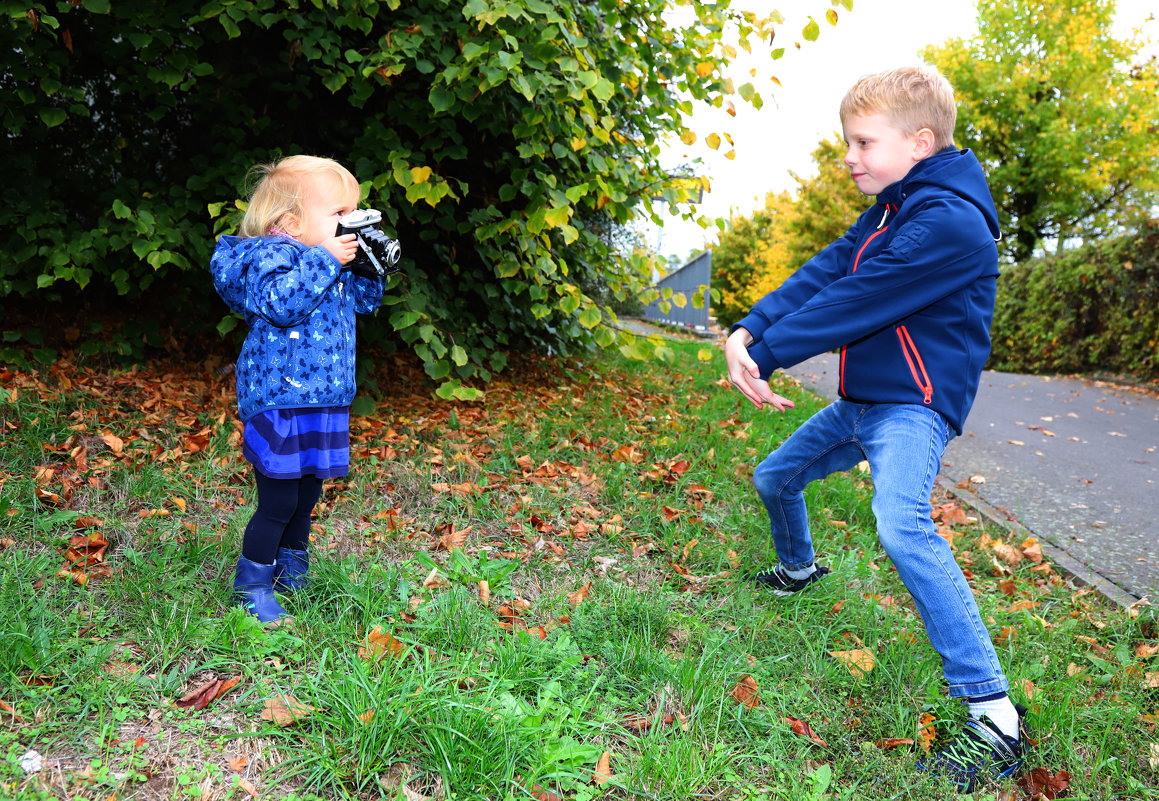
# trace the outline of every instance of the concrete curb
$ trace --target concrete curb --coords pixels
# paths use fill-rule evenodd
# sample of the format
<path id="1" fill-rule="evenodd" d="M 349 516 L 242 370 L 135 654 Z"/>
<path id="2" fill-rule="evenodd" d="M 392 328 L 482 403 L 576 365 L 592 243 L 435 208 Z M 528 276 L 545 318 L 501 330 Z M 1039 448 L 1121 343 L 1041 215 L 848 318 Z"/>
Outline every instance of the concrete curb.
<path id="1" fill-rule="evenodd" d="M 937 480 L 939 487 L 972 509 L 989 523 L 999 526 L 1020 537 L 1034 537 L 1039 541 L 1043 554 L 1048 558 L 1066 575 L 1080 585 L 1090 585 L 1110 601 L 1125 609 L 1132 607 L 1141 600 L 1117 585 L 1045 538 L 1035 533 L 1017 521 L 1011 519 L 997 509 L 968 491 L 963 491 L 952 478 L 940 475 Z"/>

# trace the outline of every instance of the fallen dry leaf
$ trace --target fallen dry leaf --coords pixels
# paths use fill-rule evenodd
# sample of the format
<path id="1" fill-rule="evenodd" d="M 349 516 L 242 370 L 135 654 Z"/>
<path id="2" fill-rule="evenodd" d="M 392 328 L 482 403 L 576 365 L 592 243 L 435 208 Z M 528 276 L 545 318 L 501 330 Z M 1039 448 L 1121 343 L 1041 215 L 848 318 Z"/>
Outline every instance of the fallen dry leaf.
<path id="1" fill-rule="evenodd" d="M 903 746 L 911 746 L 915 743 L 913 738 L 884 738 L 876 741 L 875 744 L 877 748 L 885 750 Z"/>
<path id="2" fill-rule="evenodd" d="M 1147 659 L 1156 656 L 1159 652 L 1159 643 L 1140 642 L 1136 647 L 1135 652 L 1136 659 Z"/>
<path id="3" fill-rule="evenodd" d="M 742 704 L 748 709 L 753 709 L 759 706 L 760 702 L 758 693 L 759 689 L 757 682 L 752 676 L 746 674 L 731 690 L 730 695 L 737 703 Z"/>
<path id="4" fill-rule="evenodd" d="M 3 700 L 0 700 L 0 711 L 2 711 L 9 714 L 14 722 L 23 722 L 23 718 L 17 714 L 12 706 Z"/>
<path id="5" fill-rule="evenodd" d="M 936 716 L 932 713 L 926 712 L 920 716 L 919 721 L 918 744 L 923 751 L 928 753 L 932 745 L 936 738 L 936 730 L 933 724 L 936 720 Z"/>
<path id="6" fill-rule="evenodd" d="M 263 720 L 270 721 L 281 727 L 289 726 L 297 721 L 309 716 L 316 709 L 312 706 L 302 703 L 292 696 L 287 694 L 280 694 L 266 700 L 261 716 Z"/>
<path id="7" fill-rule="evenodd" d="M 435 548 L 450 551 L 456 548 L 462 548 L 465 543 L 467 535 L 472 531 L 473 526 L 468 526 L 461 530 L 456 531 L 450 523 L 443 527 L 444 533 L 439 536 Z"/>
<path id="8" fill-rule="evenodd" d="M 875 657 L 872 651 L 865 649 L 854 649 L 843 651 L 830 651 L 829 654 L 845 664 L 853 676 L 860 677 L 872 671 L 875 665 Z"/>
<path id="9" fill-rule="evenodd" d="M 396 657 L 402 654 L 406 646 L 395 638 L 391 632 L 384 631 L 381 626 L 375 626 L 366 638 L 366 645 L 359 648 L 358 653 L 359 657 L 367 660 L 376 661 L 388 655 Z"/>
<path id="10" fill-rule="evenodd" d="M 789 724 L 794 733 L 807 738 L 816 744 L 824 748 L 827 748 L 825 741 L 815 734 L 808 722 L 787 715 L 784 719 Z"/>
<path id="11" fill-rule="evenodd" d="M 606 784 L 612 777 L 610 769 L 610 751 L 605 751 L 601 756 L 596 767 L 592 778 L 592 782 L 599 786 Z"/>
<path id="12" fill-rule="evenodd" d="M 1062 769 L 1053 775 L 1049 769 L 1042 767 L 1038 767 L 1029 771 L 1018 780 L 1017 784 L 1033 798 L 1056 799 L 1063 797 L 1070 788 L 1070 773 Z"/>
<path id="13" fill-rule="evenodd" d="M 220 679 L 215 679 L 204 683 L 176 702 L 178 707 L 200 710 L 217 698 L 218 693 L 224 682 Z"/>
<path id="14" fill-rule="evenodd" d="M 578 605 L 588 598 L 592 582 L 589 581 L 579 589 L 571 593 L 568 593 L 566 597 L 571 605 Z"/>
<path id="15" fill-rule="evenodd" d="M 243 754 L 239 754 L 229 759 L 229 769 L 234 772 L 239 772 L 245 768 L 248 763 L 248 758 Z"/>

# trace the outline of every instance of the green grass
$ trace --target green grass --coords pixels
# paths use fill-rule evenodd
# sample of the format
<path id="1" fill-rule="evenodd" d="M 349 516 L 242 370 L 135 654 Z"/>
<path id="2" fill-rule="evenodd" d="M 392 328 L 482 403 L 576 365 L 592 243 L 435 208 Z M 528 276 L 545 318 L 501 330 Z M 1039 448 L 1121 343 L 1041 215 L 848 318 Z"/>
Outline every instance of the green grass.
<path id="1" fill-rule="evenodd" d="M 353 425 L 354 466 L 348 479 L 328 482 L 314 523 L 312 586 L 284 602 L 297 618 L 294 626 L 266 630 L 230 604 L 232 570 L 255 498 L 240 450 L 229 380 L 162 369 L 104 374 L 65 361 L 39 372 L 9 370 L 0 393 L 0 696 L 0 797 L 22 799 L 452 798 L 681 799 L 922 799 L 952 797 L 947 788 L 915 779 L 916 747 L 882 747 L 888 738 L 919 738 L 922 715 L 932 713 L 939 736 L 952 734 L 964 713 L 945 693 L 939 664 L 912 604 L 875 539 L 868 477 L 856 470 L 811 486 L 807 494 L 820 558 L 834 575 L 798 598 L 778 599 L 744 582 L 743 571 L 773 560 L 764 513 L 748 479 L 755 464 L 821 404 L 793 384 L 780 387 L 799 407 L 786 415 L 755 411 L 721 383 L 723 360 L 700 361 L 696 344 L 676 343 L 674 364 L 645 364 L 607 355 L 579 363 L 543 362 L 514 367 L 476 404 L 435 403 L 415 376 L 398 366 L 378 381 L 396 391 Z M 1142 799 L 1159 783 L 1157 621 L 1150 606 L 1128 612 L 1080 591 L 1048 565 L 1004 566 L 993 546 L 1008 533 L 958 521 L 955 542 L 1018 698 L 1028 701 L 1036 744 L 1027 766 L 1071 774 L 1071 798 Z M 61 571 L 70 537 L 88 534 L 109 542 L 98 571 L 83 586 Z M 237 677 L 235 687 L 200 710 L 175 703 L 210 680 Z M 267 701 L 286 694 L 310 707 L 286 727 L 262 718 Z M 831 652 L 872 650 L 874 669 L 856 676 Z M 745 676 L 755 680 L 760 704 L 749 709 L 732 696 Z M 368 652 L 368 637 L 388 631 L 399 647 Z M 792 731 L 789 718 L 807 721 L 825 747 Z M 614 778 L 600 786 L 591 779 L 605 752 Z M 43 769 L 26 773 L 19 761 L 31 750 L 44 757 Z M 1007 782 L 1008 798 L 1029 798 L 1025 789 Z"/>

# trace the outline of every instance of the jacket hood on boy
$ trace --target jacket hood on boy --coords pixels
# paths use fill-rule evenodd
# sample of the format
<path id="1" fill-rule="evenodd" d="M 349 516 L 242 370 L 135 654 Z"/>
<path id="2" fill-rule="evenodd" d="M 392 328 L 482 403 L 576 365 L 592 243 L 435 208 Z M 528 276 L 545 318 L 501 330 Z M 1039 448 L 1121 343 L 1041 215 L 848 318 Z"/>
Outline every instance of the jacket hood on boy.
<path id="1" fill-rule="evenodd" d="M 970 151 L 949 148 L 916 164 L 903 179 L 885 188 L 846 234 L 807 262 L 779 288 L 762 299 L 734 328 L 744 326 L 755 338 L 748 351 L 765 376 L 823 352 L 841 349 L 839 393 L 845 398 L 859 402 L 924 404 L 940 411 L 960 434 L 990 350 L 989 332 L 998 276 L 996 239 L 1000 236 L 996 210 L 979 162 Z"/>
<path id="2" fill-rule="evenodd" d="M 221 236 L 210 263 L 215 287 L 230 308 L 242 314 L 250 328 L 237 361 L 236 382 L 240 417 L 245 420 L 266 409 L 348 406 L 355 395 L 355 313 L 370 313 L 379 306 L 384 285 L 382 279 L 369 279 L 342 272 L 342 265 L 322 246 L 310 248 L 285 237 L 244 238 Z"/>

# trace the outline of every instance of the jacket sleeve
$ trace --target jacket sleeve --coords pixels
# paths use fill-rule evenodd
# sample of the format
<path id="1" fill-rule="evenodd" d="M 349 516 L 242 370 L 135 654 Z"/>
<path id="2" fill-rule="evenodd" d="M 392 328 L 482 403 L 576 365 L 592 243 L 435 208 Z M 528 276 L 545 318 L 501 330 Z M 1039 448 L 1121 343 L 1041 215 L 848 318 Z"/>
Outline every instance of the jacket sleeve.
<path id="1" fill-rule="evenodd" d="M 802 306 L 819 291 L 843 275 L 847 271 L 856 241 L 858 224 L 854 224 L 842 238 L 833 242 L 799 268 L 779 287 L 756 303 L 749 314 L 730 328 L 730 333 L 741 327 L 749 331 L 755 342 L 759 341 L 768 327 Z"/>
<path id="2" fill-rule="evenodd" d="M 351 275 L 352 283 L 352 290 L 355 302 L 355 312 L 362 314 L 370 314 L 377 310 L 380 305 L 385 285 L 385 279 L 381 277 L 370 277 L 358 275 Z"/>
<path id="3" fill-rule="evenodd" d="M 777 368 L 791 366 L 813 356 L 854 342 L 900 321 L 971 284 L 985 274 L 997 274 L 996 247 L 979 213 L 968 201 L 943 196 L 927 201 L 894 233 L 886 248 L 861 261 L 856 272 L 838 277 L 792 311 L 771 322 L 749 348 L 764 377 Z"/>
<path id="4" fill-rule="evenodd" d="M 272 242 L 255 250 L 252 256 L 253 261 L 246 277 L 247 311 L 278 327 L 287 327 L 301 324 L 319 304 L 340 274 L 340 263 L 323 246 L 302 249 L 286 242 Z"/>

